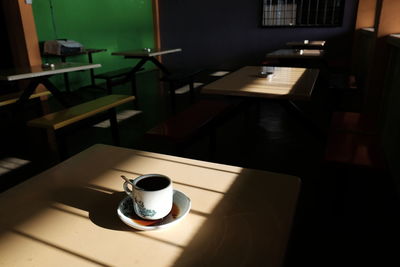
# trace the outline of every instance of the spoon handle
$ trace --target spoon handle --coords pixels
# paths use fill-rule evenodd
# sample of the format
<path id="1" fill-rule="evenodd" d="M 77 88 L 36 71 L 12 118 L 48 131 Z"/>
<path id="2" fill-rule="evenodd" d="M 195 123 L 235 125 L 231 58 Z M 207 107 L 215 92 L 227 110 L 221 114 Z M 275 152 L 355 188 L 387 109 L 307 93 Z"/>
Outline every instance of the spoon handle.
<path id="1" fill-rule="evenodd" d="M 120 176 L 128 183 L 132 185 L 134 185 L 126 176 L 122 175 Z"/>

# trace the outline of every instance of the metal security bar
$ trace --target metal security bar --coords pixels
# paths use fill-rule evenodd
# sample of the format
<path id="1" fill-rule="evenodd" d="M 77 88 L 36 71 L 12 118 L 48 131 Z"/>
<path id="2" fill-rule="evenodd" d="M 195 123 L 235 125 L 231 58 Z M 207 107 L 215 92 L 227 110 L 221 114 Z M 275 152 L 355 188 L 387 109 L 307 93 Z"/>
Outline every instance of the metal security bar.
<path id="1" fill-rule="evenodd" d="M 262 26 L 311 26 L 315 27 L 338 26 L 342 24 L 345 0 L 263 0 L 263 7 Z"/>

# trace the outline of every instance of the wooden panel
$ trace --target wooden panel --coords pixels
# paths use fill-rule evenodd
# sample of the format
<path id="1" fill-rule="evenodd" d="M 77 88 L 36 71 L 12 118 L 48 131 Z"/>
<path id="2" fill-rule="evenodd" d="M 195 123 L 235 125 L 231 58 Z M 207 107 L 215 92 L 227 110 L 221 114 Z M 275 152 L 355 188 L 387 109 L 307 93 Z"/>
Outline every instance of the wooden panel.
<path id="1" fill-rule="evenodd" d="M 25 3 L 25 0 L 5 0 L 0 2 L 2 2 L 5 13 L 4 15 L 8 26 L 9 38 L 15 66 L 18 67 L 23 67 L 42 64 L 40 53 L 39 44 L 32 10 L 32 6 Z"/>
<path id="2" fill-rule="evenodd" d="M 362 81 L 359 86 L 363 87 L 367 71 L 368 71 L 372 56 L 372 49 L 365 50 L 364 48 L 369 45 L 374 43 L 374 31 L 377 1 L 378 0 L 359 0 L 358 5 L 353 43 L 352 56 L 352 72 L 356 74 L 358 79 Z M 366 28 L 372 29 L 371 38 L 366 39 Z M 364 43 L 367 41 L 369 43 Z"/>
<path id="3" fill-rule="evenodd" d="M 157 49 L 161 49 L 160 28 L 160 20 L 159 15 L 160 17 L 159 10 L 159 5 L 158 0 L 152 0 L 153 15 L 154 33 L 155 48 Z"/>
<path id="4" fill-rule="evenodd" d="M 46 128 L 56 130 L 84 119 L 92 116 L 98 113 L 103 112 L 120 105 L 134 100 L 136 98 L 134 96 L 120 95 L 109 95 L 78 105 L 74 106 L 70 108 L 46 115 L 42 117 L 29 121 L 28 125 L 33 127 Z"/>
<path id="5" fill-rule="evenodd" d="M 385 38 L 390 34 L 400 32 L 400 1 L 396 0 L 378 0 L 377 13 L 375 24 L 375 33 L 376 39 L 372 58 L 372 62 L 368 77 L 369 77 L 367 84 L 367 92 L 365 98 L 366 108 L 368 112 L 377 114 L 381 110 L 384 83 L 386 71 L 388 65 L 389 53 L 388 45 Z"/>
<path id="6" fill-rule="evenodd" d="M 357 30 L 354 43 L 352 69 L 352 73 L 356 75 L 357 82 L 357 86 L 364 89 L 367 79 L 368 71 L 369 71 L 372 60 L 374 50 L 375 38 L 374 28 L 363 28 L 358 30 Z"/>
<path id="7" fill-rule="evenodd" d="M 383 115 L 383 120 L 382 124 L 384 124 L 382 134 L 382 140 L 385 157 L 389 173 L 394 180 L 397 187 L 398 194 L 400 197 L 400 122 L 400 46 L 400 37 L 399 40 L 394 42 L 396 46 L 391 47 L 391 58 L 387 73 L 385 87 Z"/>
<path id="8" fill-rule="evenodd" d="M 359 0 L 358 2 L 358 6 L 356 22 L 355 29 L 357 30 L 363 28 L 370 27 L 374 27 L 375 21 L 375 17 L 377 0 Z"/>
<path id="9" fill-rule="evenodd" d="M 3 0 L 0 4 L 3 4 L 4 15 L 7 26 L 8 34 L 14 67 L 20 68 L 21 67 L 26 67 L 36 65 L 41 65 L 42 61 L 39 47 L 39 43 L 34 19 L 33 15 L 32 6 L 25 3 L 25 0 Z M 39 85 L 36 91 L 46 91 L 43 85 Z M 24 88 L 27 84 L 24 82 L 19 82 L 19 87 Z"/>
<path id="10" fill-rule="evenodd" d="M 378 136 L 343 132 L 337 132 L 329 134 L 327 142 L 327 147 L 325 153 L 325 160 L 329 162 L 334 162 L 358 166 L 361 166 L 370 168 L 383 169 L 384 163 L 380 147 L 380 141 Z"/>

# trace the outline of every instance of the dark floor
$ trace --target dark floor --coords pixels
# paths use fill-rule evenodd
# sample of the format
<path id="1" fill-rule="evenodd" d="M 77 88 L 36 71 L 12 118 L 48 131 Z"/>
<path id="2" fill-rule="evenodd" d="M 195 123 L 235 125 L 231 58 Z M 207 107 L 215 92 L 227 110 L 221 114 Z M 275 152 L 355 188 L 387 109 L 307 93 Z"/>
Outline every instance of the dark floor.
<path id="1" fill-rule="evenodd" d="M 335 109 L 354 109 L 357 105 L 354 96 L 343 94 L 331 94 L 322 81 L 318 87 L 311 102 L 296 103 L 306 111 L 307 120 L 313 123 L 307 124 L 304 119 L 289 111 L 277 102 L 265 100 L 260 102 L 259 120 L 251 123 L 245 123 L 245 116 L 241 113 L 233 116 L 218 128 L 216 152 L 212 160 L 221 163 L 290 174 L 300 177 L 302 181 L 302 189 L 287 256 L 286 266 L 360 266 L 371 263 L 381 266 L 399 266 L 400 261 L 397 255 L 399 239 L 398 201 L 390 177 L 381 172 L 343 167 L 325 163 L 323 159 L 326 131 L 331 111 Z M 142 113 L 119 123 L 121 142 L 120 146 L 165 153 L 172 153 L 167 146 L 148 142 L 142 137 L 146 131 L 169 116 L 171 109 L 168 95 L 157 82 L 158 72 L 146 72 L 138 75 L 138 104 Z M 45 149 L 38 150 L 45 140 L 38 138 L 43 134 L 24 130 L 22 134 L 11 130 L 12 120 L 7 117 L 8 112 L 2 111 L 5 115 L 4 119 L 10 126 L 3 126 L 2 133 L 10 141 L 3 144 L 2 155 L 28 159 L 32 162 L 21 168 L 0 176 L 2 190 L 28 178 L 48 167 L 50 156 Z M 109 128 L 82 127 L 70 133 L 67 139 L 70 156 L 96 143 L 112 144 Z M 182 156 L 210 161 L 206 148 L 207 136 L 198 140 L 184 150 Z M 95 89 L 87 89 L 83 91 L 75 91 L 70 97 L 80 100 L 93 98 L 105 93 Z M 189 93 L 177 95 L 177 110 L 185 109 L 190 103 Z M 124 86 L 116 88 L 115 93 L 130 93 Z M 120 110 L 131 109 L 133 105 L 127 104 Z M 50 101 L 49 106 L 54 110 L 58 106 Z M 257 112 L 256 107 L 252 107 L 249 112 Z M 38 109 L 33 105 L 31 115 Z M 32 136 L 41 141 L 32 142 Z M 30 140 L 27 144 L 20 140 Z"/>

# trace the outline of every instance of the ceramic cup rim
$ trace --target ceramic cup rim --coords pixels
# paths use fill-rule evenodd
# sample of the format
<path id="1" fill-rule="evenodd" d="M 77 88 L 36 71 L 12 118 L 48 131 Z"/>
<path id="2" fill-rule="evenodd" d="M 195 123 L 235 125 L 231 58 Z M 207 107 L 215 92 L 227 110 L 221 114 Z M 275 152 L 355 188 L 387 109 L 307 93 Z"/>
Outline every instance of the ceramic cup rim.
<path id="1" fill-rule="evenodd" d="M 168 176 L 160 174 L 147 174 L 139 176 L 133 180 L 133 185 L 134 189 L 139 191 L 146 192 L 156 192 L 161 191 L 171 186 L 172 182 L 172 181 Z M 137 183 L 142 180 L 147 178 L 154 177 L 156 176 L 161 177 L 167 180 L 168 180 L 168 185 L 160 189 L 154 190 L 147 190 L 137 186 Z"/>

